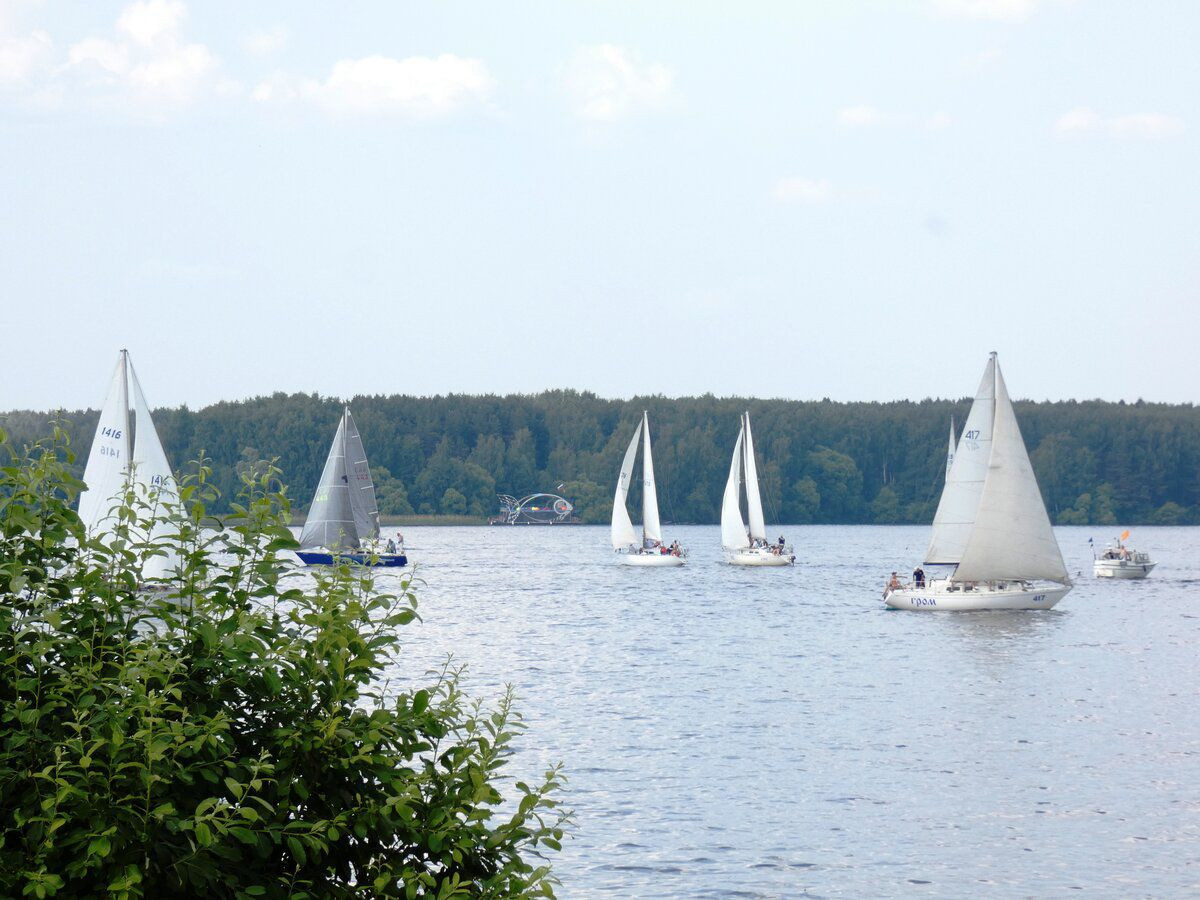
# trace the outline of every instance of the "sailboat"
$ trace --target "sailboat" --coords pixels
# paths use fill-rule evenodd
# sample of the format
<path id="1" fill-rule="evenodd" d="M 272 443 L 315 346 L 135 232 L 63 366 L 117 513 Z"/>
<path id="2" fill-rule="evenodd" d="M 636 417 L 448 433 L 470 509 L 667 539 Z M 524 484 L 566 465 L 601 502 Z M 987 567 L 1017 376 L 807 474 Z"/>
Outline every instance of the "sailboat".
<path id="1" fill-rule="evenodd" d="M 735 445 L 722 503 L 721 522 L 722 542 L 730 564 L 746 566 L 781 566 L 794 564 L 795 556 L 782 542 L 768 545 L 754 453 L 753 441 L 748 412 L 741 417 L 741 425 Z M 742 520 L 740 502 L 743 472 L 747 502 L 748 525 Z"/>
<path id="2" fill-rule="evenodd" d="M 665 567 L 681 566 L 684 562 L 684 551 L 675 544 L 670 550 L 663 544 L 657 500 L 648 417 L 644 410 L 642 421 L 638 425 L 625 453 L 620 472 L 613 505 L 611 535 L 613 549 L 621 554 L 621 562 L 627 565 Z M 626 504 L 639 442 L 644 438 L 642 514 L 642 534 L 640 540 L 630 519 Z"/>
<path id="3" fill-rule="evenodd" d="M 1047 609 L 1060 602 L 1072 586 L 1043 501 L 995 353 L 991 354 L 953 457 L 934 520 L 932 534 L 924 566 L 954 566 L 947 578 L 901 586 L 895 576 L 884 596 L 885 604 L 896 609 L 938 610 Z"/>
<path id="4" fill-rule="evenodd" d="M 373 483 L 361 437 L 348 406 L 344 410 L 302 531 L 297 555 L 307 565 L 330 565 L 336 562 L 353 562 L 361 565 L 395 567 L 407 565 L 407 558 L 402 548 L 397 552 L 379 552 L 375 544 L 379 537 L 378 510 Z"/>
<path id="5" fill-rule="evenodd" d="M 80 493 L 78 505 L 79 515 L 90 537 L 105 541 L 115 532 L 119 521 L 114 511 L 132 488 L 136 501 L 146 506 L 138 511 L 138 518 L 151 520 L 148 531 L 140 524 L 134 527 L 132 536 L 135 542 L 156 544 L 155 551 L 142 560 L 141 575 L 146 580 L 162 579 L 175 567 L 176 555 L 160 545 L 173 530 L 171 519 L 178 509 L 177 486 L 164 450 L 153 423 L 147 402 L 127 351 L 122 348 L 100 416 L 84 473 L 85 489 Z"/>

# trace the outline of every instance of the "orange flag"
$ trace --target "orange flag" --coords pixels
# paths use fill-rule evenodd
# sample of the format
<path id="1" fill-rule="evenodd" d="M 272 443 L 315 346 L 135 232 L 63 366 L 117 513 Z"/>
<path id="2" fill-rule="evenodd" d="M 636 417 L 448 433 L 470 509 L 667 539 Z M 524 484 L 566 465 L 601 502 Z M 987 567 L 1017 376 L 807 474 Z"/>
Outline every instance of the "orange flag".
<path id="1" fill-rule="evenodd" d="M 1119 540 L 1127 540 L 1131 532 L 1127 529 L 1121 535 Z"/>

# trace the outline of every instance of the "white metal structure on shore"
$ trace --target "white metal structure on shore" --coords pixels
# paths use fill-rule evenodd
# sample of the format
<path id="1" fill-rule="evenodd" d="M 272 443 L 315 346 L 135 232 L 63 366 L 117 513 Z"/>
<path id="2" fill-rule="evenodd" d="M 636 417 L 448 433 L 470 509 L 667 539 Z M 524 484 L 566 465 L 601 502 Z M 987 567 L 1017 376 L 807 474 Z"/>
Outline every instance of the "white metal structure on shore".
<path id="1" fill-rule="evenodd" d="M 1058 603 L 1072 586 L 1031 466 L 996 355 L 992 352 L 957 446 L 953 444 L 944 489 L 936 512 L 925 565 L 955 565 L 948 578 L 919 585 L 888 586 L 883 599 L 888 606 L 899 609 L 932 610 L 1046 609 Z"/>
<path id="2" fill-rule="evenodd" d="M 684 565 L 684 551 L 665 553 L 657 500 L 648 417 L 644 410 L 642 421 L 638 425 L 625 453 L 614 498 L 611 528 L 611 540 L 614 551 L 620 553 L 621 562 L 627 565 L 647 567 L 675 567 Z M 640 539 L 631 521 L 626 504 L 639 442 L 644 438 L 642 511 L 642 532 Z"/>
<path id="3" fill-rule="evenodd" d="M 768 543 L 754 453 L 753 440 L 748 413 L 741 416 L 741 425 L 734 449 L 722 503 L 721 522 L 722 542 L 729 563 L 733 565 L 760 567 L 776 567 L 794 564 L 795 557 L 790 548 L 781 544 L 772 545 Z M 747 503 L 747 521 L 743 521 L 741 513 L 741 486 L 744 478 Z"/>

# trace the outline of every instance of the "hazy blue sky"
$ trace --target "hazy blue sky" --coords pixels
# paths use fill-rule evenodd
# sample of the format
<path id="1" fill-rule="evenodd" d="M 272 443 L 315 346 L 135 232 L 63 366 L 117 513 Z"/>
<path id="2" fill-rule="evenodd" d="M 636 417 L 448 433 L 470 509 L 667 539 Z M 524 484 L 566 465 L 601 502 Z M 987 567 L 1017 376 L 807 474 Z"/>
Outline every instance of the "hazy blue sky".
<path id="1" fill-rule="evenodd" d="M 129 347 L 152 405 L 198 404 L 282 390 L 329 394 L 527 391 L 568 386 L 614 396 L 659 392 L 882 400 L 971 393 L 991 349 L 997 349 L 1015 396 L 1200 401 L 1200 4 L 1189 0 L 895 0 L 775 3 L 686 2 L 404 3 L 0 2 L 0 279 L 4 355 L 0 408 L 99 405 L 119 347 Z"/>

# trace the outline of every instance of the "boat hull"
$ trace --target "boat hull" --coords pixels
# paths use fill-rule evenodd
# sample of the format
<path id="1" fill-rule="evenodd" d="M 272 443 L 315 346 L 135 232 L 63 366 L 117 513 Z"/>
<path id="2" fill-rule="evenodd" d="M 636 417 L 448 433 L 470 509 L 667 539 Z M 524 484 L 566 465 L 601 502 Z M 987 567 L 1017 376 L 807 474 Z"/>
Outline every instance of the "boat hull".
<path id="1" fill-rule="evenodd" d="M 983 585 L 971 590 L 956 589 L 951 591 L 943 582 L 923 588 L 906 588 L 889 592 L 884 596 L 884 601 L 890 608 L 904 610 L 937 611 L 1029 610 L 1053 608 L 1071 590 L 1071 586 L 1035 587 L 1024 588 L 1010 585 L 1004 587 Z"/>
<path id="2" fill-rule="evenodd" d="M 1118 579 L 1122 580 L 1133 579 L 1142 579 L 1148 576 L 1156 565 L 1155 561 L 1142 563 L 1125 560 L 1095 560 L 1094 565 L 1094 576 L 1098 578 Z"/>
<path id="3" fill-rule="evenodd" d="M 789 552 L 778 554 L 758 549 L 744 549 L 746 550 L 727 551 L 727 560 L 730 565 L 752 567 L 779 567 L 793 565 L 795 561 L 795 555 Z"/>
<path id="4" fill-rule="evenodd" d="M 392 554 L 373 554 L 352 551 L 335 554 L 324 551 L 295 551 L 305 565 L 331 565 L 343 563 L 372 567 L 404 567 L 408 562 L 406 555 L 402 553 Z"/>
<path id="5" fill-rule="evenodd" d="M 621 563 L 628 566 L 647 567 L 678 567 L 684 565 L 684 557 L 667 554 L 641 553 L 628 553 L 621 555 Z"/>

